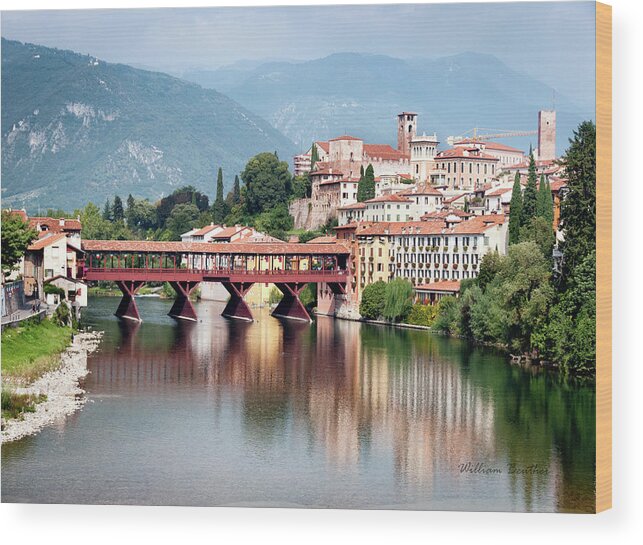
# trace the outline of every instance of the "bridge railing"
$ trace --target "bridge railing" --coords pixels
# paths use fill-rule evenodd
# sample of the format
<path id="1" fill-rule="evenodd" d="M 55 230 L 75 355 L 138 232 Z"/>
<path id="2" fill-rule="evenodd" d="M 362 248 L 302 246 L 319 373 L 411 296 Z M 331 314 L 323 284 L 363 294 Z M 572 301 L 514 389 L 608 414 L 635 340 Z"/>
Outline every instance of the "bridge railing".
<path id="1" fill-rule="evenodd" d="M 185 274 L 187 276 L 195 275 L 206 276 L 238 276 L 240 275 L 268 277 L 273 276 L 325 276 L 329 275 L 334 276 L 344 276 L 348 274 L 348 271 L 344 269 L 327 269 L 293 270 L 280 269 L 270 270 L 250 270 L 225 268 L 203 269 L 175 268 L 141 268 L 137 267 L 127 268 L 116 268 L 88 267 L 84 269 L 84 277 L 89 273 L 107 273 L 113 275 L 129 273 L 143 272 L 147 274 L 160 276 L 165 275 Z"/>

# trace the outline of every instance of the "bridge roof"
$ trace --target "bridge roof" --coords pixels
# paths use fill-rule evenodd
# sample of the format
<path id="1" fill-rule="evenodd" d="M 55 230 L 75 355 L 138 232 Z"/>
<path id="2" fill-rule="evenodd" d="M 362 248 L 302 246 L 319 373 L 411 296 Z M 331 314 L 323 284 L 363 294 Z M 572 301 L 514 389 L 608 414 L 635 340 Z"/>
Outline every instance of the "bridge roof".
<path id="1" fill-rule="evenodd" d="M 349 255 L 350 251 L 346 246 L 340 243 L 253 243 L 242 243 L 173 242 L 142 241 L 105 240 L 82 240 L 82 250 L 93 252 L 168 253 L 231 254 L 272 255 Z"/>

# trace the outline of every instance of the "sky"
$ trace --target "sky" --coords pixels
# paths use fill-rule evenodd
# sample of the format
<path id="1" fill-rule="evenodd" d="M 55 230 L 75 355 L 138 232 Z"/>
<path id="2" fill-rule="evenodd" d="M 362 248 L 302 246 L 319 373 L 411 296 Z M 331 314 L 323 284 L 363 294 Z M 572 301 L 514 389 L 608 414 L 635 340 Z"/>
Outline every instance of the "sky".
<path id="1" fill-rule="evenodd" d="M 216 8 L 26 11 L 2 11 L 1 32 L 5 38 L 76 51 L 111 62 L 119 62 L 178 74 L 189 69 L 210 69 L 244 60 L 278 59 L 305 60 L 323 57 L 336 52 L 377 53 L 399 58 L 428 57 L 433 58 L 473 51 L 494 55 L 510 67 L 538 79 L 580 105 L 593 107 L 595 91 L 595 3 L 580 2 L 558 2 L 458 4 L 421 4 Z"/>

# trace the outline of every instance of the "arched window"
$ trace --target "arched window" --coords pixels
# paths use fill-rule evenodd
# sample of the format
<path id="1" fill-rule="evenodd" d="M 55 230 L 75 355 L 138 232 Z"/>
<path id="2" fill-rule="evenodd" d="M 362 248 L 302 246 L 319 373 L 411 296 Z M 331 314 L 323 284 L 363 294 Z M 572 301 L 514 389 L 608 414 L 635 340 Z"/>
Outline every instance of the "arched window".
<path id="1" fill-rule="evenodd" d="M 410 123 L 408 127 L 408 132 L 411 133 L 412 131 L 412 126 Z"/>

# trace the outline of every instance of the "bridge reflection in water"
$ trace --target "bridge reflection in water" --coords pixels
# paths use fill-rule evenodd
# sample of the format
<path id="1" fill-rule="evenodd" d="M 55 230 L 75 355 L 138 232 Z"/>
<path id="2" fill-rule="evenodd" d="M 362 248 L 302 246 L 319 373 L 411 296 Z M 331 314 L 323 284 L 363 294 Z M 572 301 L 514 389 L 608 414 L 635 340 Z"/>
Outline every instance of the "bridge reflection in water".
<path id="1" fill-rule="evenodd" d="M 135 298 L 136 293 L 147 282 L 169 282 L 177 294 L 169 314 L 176 318 L 194 321 L 198 318 L 189 296 L 201 282 L 220 282 L 231 296 L 222 313 L 226 317 L 249 321 L 254 317 L 243 298 L 254 283 L 273 283 L 282 293 L 283 297 L 273 312 L 274 316 L 310 322 L 310 316 L 298 297 L 307 283 L 323 283 L 336 295 L 345 294 L 350 275 L 350 250 L 341 243 L 300 244 L 284 243 L 203 243 L 87 240 L 82 242 L 82 248 L 85 253 L 85 261 L 79 272 L 79 277 L 87 281 L 114 281 L 122 292 L 122 299 L 115 314 L 119 317 L 136 321 L 141 320 Z"/>
<path id="2" fill-rule="evenodd" d="M 172 384 L 188 391 L 206 389 L 215 415 L 222 419 L 231 395 L 240 404 L 245 435 L 267 450 L 286 434 L 306 436 L 325 453 L 327 468 L 352 472 L 391 452 L 396 485 L 403 488 L 407 497 L 438 498 L 446 490 L 459 501 L 453 508 L 530 510 L 534 509 L 582 511 L 592 503 L 592 483 L 585 482 L 576 471 L 591 471 L 591 437 L 587 437 L 574 453 L 567 448 L 580 413 L 591 419 L 592 397 L 582 406 L 563 403 L 555 405 L 538 395 L 542 387 L 557 392 L 544 376 L 532 377 L 520 370 L 502 364 L 501 360 L 455 341 L 419 332 L 394 330 L 320 318 L 311 328 L 300 322 L 261 320 L 252 324 L 236 321 L 222 321 L 213 315 L 218 306 L 202 303 L 199 310 L 212 316 L 206 323 L 179 322 L 173 327 L 120 321 L 114 344 L 92 357 L 88 389 L 94 395 L 114 392 L 131 397 L 163 394 Z M 461 476 L 459 464 L 478 460 L 526 466 L 533 464 L 546 469 L 546 474 L 504 476 L 495 479 Z M 542 419 L 549 410 L 557 415 L 555 419 Z"/>

